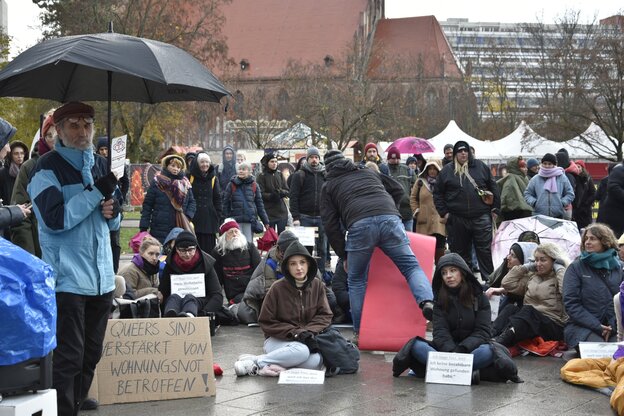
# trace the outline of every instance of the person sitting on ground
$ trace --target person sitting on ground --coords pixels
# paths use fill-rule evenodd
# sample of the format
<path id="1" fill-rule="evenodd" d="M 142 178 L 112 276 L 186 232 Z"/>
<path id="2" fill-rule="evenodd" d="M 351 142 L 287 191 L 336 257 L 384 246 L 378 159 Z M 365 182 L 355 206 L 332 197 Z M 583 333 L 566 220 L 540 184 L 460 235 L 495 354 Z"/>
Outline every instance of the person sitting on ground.
<path id="1" fill-rule="evenodd" d="M 450 253 L 441 257 L 436 268 L 432 281 L 435 303 L 433 311 L 433 338 L 431 342 L 420 338 L 415 341 L 411 350 L 411 354 L 421 366 L 414 369 L 416 376 L 424 377 L 429 352 L 434 351 L 442 352 L 469 353 L 473 355 L 473 370 L 477 371 L 491 365 L 493 360 L 493 354 L 492 347 L 489 342 L 491 337 L 490 328 L 491 313 L 489 301 L 483 292 L 482 287 L 461 256 L 456 253 Z"/>
<path id="2" fill-rule="evenodd" d="M 569 263 L 567 256 L 558 245 L 551 243 L 543 243 L 536 248 L 533 255 L 534 260 L 522 265 L 513 267 L 503 279 L 502 286 L 506 292 L 519 296 L 524 296 L 523 306 L 518 308 L 514 305 L 508 305 L 507 308 L 515 308 L 515 312 L 506 314 L 508 322 L 499 325 L 505 329 L 493 340 L 507 346 L 511 346 L 520 341 L 540 337 L 547 341 L 563 341 L 563 329 L 568 319 L 563 303 L 563 284 L 565 271 Z"/>
<path id="3" fill-rule="evenodd" d="M 495 325 L 499 322 L 506 322 L 506 319 L 501 316 L 507 305 L 512 304 L 521 307 L 523 303 L 523 297 L 507 293 L 501 284 L 504 278 L 511 269 L 516 266 L 520 266 L 531 259 L 534 251 L 538 244 L 530 242 L 517 242 L 512 245 L 506 258 L 503 262 L 495 271 L 492 276 L 492 280 L 489 285 L 485 293 L 489 300 L 494 296 L 501 296 L 498 310 L 500 319 L 495 322 L 493 330 L 494 335 L 498 335 L 505 328 L 499 328 Z M 507 308 L 507 311 L 515 311 L 515 309 Z"/>
<path id="4" fill-rule="evenodd" d="M 214 267 L 221 285 L 223 286 L 228 303 L 232 305 L 240 303 L 253 273 L 260 262 L 261 257 L 253 242 L 247 240 L 240 230 L 239 224 L 233 218 L 227 218 L 223 223 L 219 230 L 220 236 L 215 247 L 210 255 L 216 260 Z"/>
<path id="5" fill-rule="evenodd" d="M 572 202 L 575 196 L 573 189 L 563 169 L 557 166 L 557 159 L 552 153 L 546 153 L 542 159 L 541 166 L 538 173 L 530 181 L 524 193 L 525 202 L 534 209 L 534 216 L 539 214 L 557 218 L 564 218 L 566 211 L 572 211 Z"/>
<path id="6" fill-rule="evenodd" d="M 174 249 L 169 255 L 160 281 L 159 290 L 162 294 L 164 299 L 164 317 L 171 317 L 197 316 L 217 312 L 223 305 L 223 296 L 217 275 L 214 269 L 215 259 L 199 249 L 196 237 L 190 231 L 181 231 L 175 241 Z M 197 297 L 191 294 L 184 294 L 172 293 L 171 280 L 174 275 L 197 274 L 204 274 L 205 296 Z"/>
<path id="7" fill-rule="evenodd" d="M 157 295 L 158 299 L 162 304 L 163 297 L 162 293 L 158 290 L 159 284 L 158 274 L 160 265 L 159 258 L 162 247 L 159 241 L 150 236 L 146 236 L 142 241 L 139 248 L 139 252 L 134 255 L 130 263 L 121 268 L 118 274 L 125 279 L 126 286 L 126 290 L 132 290 L 135 299 L 151 294 Z"/>
<path id="8" fill-rule="evenodd" d="M 286 230 L 279 235 L 277 245 L 270 249 L 266 256 L 265 255 L 255 270 L 245 292 L 243 299 L 245 306 L 241 304 L 237 311 L 237 315 L 240 322 L 245 323 L 257 322 L 257 317 L 261 309 L 261 306 L 266 293 L 274 282 L 284 277 L 281 268 L 281 263 L 283 259 L 283 255 L 291 244 L 299 241 L 295 234 L 288 230 Z M 332 288 L 326 286 L 327 299 L 335 319 L 341 322 L 345 320 L 343 309 L 339 307 L 337 300 Z M 317 278 L 322 279 L 319 268 L 319 273 L 317 273 Z"/>
<path id="9" fill-rule="evenodd" d="M 259 317 L 259 324 L 265 336 L 263 355 L 241 355 L 234 365 L 236 376 L 254 375 L 277 376 L 282 371 L 289 368 L 299 368 L 319 370 L 323 367 L 323 360 L 314 336 L 331 325 L 332 314 L 325 293 L 325 285 L 316 277 L 318 269 L 316 262 L 309 254 L 306 248 L 297 241 L 291 244 L 286 251 L 281 265 L 285 276 L 273 284 L 265 297 Z"/>
<path id="10" fill-rule="evenodd" d="M 566 310 L 570 318 L 565 328 L 565 340 L 570 348 L 577 347 L 579 342 L 612 342 L 616 340 L 616 321 L 614 309 L 611 301 L 618 292 L 623 279 L 622 267 L 617 255 L 617 242 L 614 234 L 607 225 L 597 223 L 587 227 L 583 233 L 581 245 L 582 249 L 580 256 L 572 263 L 566 272 L 563 287 L 563 298 Z"/>

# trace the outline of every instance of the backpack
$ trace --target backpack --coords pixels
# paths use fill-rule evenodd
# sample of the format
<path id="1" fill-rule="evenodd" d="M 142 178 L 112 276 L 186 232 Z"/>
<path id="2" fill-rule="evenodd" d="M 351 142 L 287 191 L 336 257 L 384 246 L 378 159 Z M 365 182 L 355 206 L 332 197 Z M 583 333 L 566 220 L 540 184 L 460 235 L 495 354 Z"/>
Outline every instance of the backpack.
<path id="1" fill-rule="evenodd" d="M 326 368 L 326 375 L 331 376 L 341 374 L 351 374 L 357 372 L 359 368 L 360 353 L 357 347 L 350 341 L 346 340 L 338 330 L 330 326 L 321 332 L 315 337 Z"/>
<path id="2" fill-rule="evenodd" d="M 257 188 L 257 183 L 254 181 L 251 186 L 252 192 L 254 196 L 255 196 Z M 236 193 L 237 187 L 236 185 L 233 181 L 231 184 L 231 191 L 233 195 L 234 193 L 235 191 Z"/>

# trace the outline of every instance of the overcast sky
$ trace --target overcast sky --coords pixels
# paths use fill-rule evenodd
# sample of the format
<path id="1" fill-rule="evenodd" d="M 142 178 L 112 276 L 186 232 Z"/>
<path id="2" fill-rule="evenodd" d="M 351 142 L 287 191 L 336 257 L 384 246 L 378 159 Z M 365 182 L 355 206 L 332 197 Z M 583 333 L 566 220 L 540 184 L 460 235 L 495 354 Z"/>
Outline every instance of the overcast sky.
<path id="1" fill-rule="evenodd" d="M 467 18 L 471 21 L 492 22 L 535 22 L 538 15 L 545 23 L 553 22 L 557 16 L 561 16 L 568 7 L 582 12 L 581 22 L 593 21 L 594 17 L 601 19 L 615 14 L 619 11 L 624 9 L 624 2 L 613 0 L 525 0 L 517 1 L 485 0 L 386 0 L 386 17 L 391 18 L 431 15 L 435 15 L 440 21 L 455 17 Z M 15 56 L 21 51 L 35 44 L 39 40 L 41 31 L 39 24 L 38 14 L 39 10 L 31 0 L 6 0 L 8 7 L 8 34 L 13 37 L 11 56 Z M 290 0 L 294 1 L 312 1 L 310 0 Z"/>

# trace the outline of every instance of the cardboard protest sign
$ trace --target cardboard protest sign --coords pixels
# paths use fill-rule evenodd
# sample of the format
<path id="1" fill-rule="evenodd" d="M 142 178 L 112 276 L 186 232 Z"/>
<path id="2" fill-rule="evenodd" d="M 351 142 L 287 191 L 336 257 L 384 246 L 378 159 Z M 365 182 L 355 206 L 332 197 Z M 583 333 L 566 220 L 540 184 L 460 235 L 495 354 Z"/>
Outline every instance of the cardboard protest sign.
<path id="1" fill-rule="evenodd" d="M 359 349 L 366 350 L 397 351 L 410 339 L 415 336 L 425 337 L 426 321 L 412 294 L 405 278 L 391 260 L 380 249 L 376 247 L 371 260 L 367 288 L 364 302 L 359 335 Z M 412 250 L 428 279 L 432 281 L 434 260 L 435 238 L 425 235 L 407 232 Z"/>
<path id="2" fill-rule="evenodd" d="M 212 396 L 216 394 L 213 369 L 213 359 L 208 318 L 194 318 L 116 319 L 109 320 L 104 341 L 102 357 L 97 367 L 97 396 L 100 404 L 108 404 Z"/>
<path id="3" fill-rule="evenodd" d="M 462 385 L 471 385 L 473 361 L 474 356 L 469 354 L 434 352 L 429 352 L 427 361 L 426 382 L 429 383 L 447 384 Z"/>
<path id="4" fill-rule="evenodd" d="M 170 275 L 171 287 L 171 293 L 179 295 L 183 297 L 188 294 L 190 294 L 196 297 L 205 297 L 205 277 L 203 273 L 198 273 L 194 274 Z"/>

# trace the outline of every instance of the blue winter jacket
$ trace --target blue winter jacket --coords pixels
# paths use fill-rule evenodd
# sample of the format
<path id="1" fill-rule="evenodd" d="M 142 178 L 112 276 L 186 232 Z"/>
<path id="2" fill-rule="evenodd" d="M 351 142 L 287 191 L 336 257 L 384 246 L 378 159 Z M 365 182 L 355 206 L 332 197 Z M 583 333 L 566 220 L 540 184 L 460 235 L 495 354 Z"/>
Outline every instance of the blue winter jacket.
<path id="1" fill-rule="evenodd" d="M 545 190 L 544 186 L 547 179 L 539 175 L 535 175 L 530 181 L 524 193 L 525 200 L 534 210 L 534 216 L 539 214 L 557 218 L 564 218 L 564 206 L 570 205 L 574 199 L 575 195 L 571 185 L 569 181 L 565 175 L 561 175 L 556 178 L 558 193 L 551 193 Z"/>
<path id="2" fill-rule="evenodd" d="M 251 218 L 259 216 L 263 224 L 269 224 L 269 219 L 265 210 L 262 198 L 262 192 L 259 185 L 255 181 L 254 177 L 250 176 L 243 180 L 236 176 L 230 180 L 224 193 L 223 204 L 223 214 L 224 218 L 233 218 L 239 223 L 251 223 Z M 245 209 L 245 204 L 243 201 L 243 194 L 246 201 L 247 211 Z"/>
<path id="3" fill-rule="evenodd" d="M 56 291 L 92 296 L 105 294 L 114 290 L 115 286 L 110 237 L 110 231 L 119 229 L 120 215 L 113 219 L 106 220 L 101 212 L 100 204 L 104 196 L 92 183 L 107 174 L 106 159 L 89 151 L 94 158 L 94 164 L 90 171 L 92 178 L 83 179 L 82 169 L 84 152 L 57 143 L 55 149 L 40 157 L 34 170 L 32 178 L 27 188 L 38 222 L 39 237 L 44 261 L 52 266 L 56 274 Z"/>
<path id="4" fill-rule="evenodd" d="M 168 196 L 158 188 L 155 179 L 148 189 L 143 202 L 139 226 L 141 230 L 149 230 L 149 234 L 163 243 L 168 234 L 176 225 L 175 211 Z M 194 217 L 196 209 L 196 203 L 191 189 L 189 189 L 183 204 L 183 212 L 191 221 Z M 173 179 L 181 179 L 183 174 L 174 177 L 165 168 L 161 173 Z"/>

